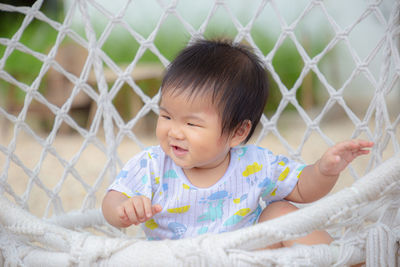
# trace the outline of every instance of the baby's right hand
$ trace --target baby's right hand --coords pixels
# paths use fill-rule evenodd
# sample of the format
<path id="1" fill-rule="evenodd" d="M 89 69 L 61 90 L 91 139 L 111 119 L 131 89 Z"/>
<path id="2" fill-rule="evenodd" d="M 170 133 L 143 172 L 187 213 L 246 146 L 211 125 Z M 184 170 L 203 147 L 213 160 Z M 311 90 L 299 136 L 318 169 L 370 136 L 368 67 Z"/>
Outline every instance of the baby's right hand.
<path id="1" fill-rule="evenodd" d="M 117 207 L 117 213 L 122 223 L 127 227 L 133 224 L 136 225 L 145 222 L 150 219 L 156 214 L 162 210 L 161 206 L 157 204 L 152 206 L 151 200 L 144 196 L 134 196 L 124 201 L 121 205 Z"/>

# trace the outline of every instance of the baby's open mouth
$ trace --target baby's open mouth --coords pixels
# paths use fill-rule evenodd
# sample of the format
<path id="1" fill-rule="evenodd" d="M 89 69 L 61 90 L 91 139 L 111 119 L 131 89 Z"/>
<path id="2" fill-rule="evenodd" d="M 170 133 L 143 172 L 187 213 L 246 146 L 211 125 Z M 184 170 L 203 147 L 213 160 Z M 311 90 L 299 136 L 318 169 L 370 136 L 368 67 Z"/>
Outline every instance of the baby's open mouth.
<path id="1" fill-rule="evenodd" d="M 188 150 L 180 147 L 178 146 L 173 145 L 172 147 L 175 154 L 179 156 L 179 155 L 183 155 L 183 154 L 187 153 Z"/>

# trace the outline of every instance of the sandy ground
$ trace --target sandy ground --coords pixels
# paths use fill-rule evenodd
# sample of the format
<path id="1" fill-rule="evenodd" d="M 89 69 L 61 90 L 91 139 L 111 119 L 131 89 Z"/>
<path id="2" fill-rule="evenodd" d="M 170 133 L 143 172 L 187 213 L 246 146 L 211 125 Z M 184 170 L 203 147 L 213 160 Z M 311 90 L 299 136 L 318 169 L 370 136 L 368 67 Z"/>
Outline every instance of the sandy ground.
<path id="1" fill-rule="evenodd" d="M 8 191 L 7 196 L 14 195 L 26 202 L 30 212 L 40 217 L 45 216 L 51 216 L 55 210 L 53 205 L 61 204 L 59 210 L 69 211 L 83 208 L 88 205 L 99 207 L 106 188 L 114 176 L 110 175 L 109 168 L 105 167 L 107 163 L 106 153 L 92 143 L 85 145 L 83 137 L 78 134 L 59 134 L 51 144 L 54 153 L 45 153 L 43 146 L 31 136 L 21 130 L 15 139 L 14 161 L 9 161 L 4 152 L 0 150 L 0 167 L 2 178 L 7 177 Z M 295 151 L 304 137 L 306 126 L 298 116 L 288 116 L 283 117 L 279 120 L 278 127 L 282 136 Z M 349 139 L 354 131 L 354 126 L 349 120 L 335 118 L 320 126 L 325 134 L 335 142 Z M 301 156 L 306 163 L 314 162 L 328 147 L 319 134 L 313 131 L 302 149 Z M 362 176 L 368 167 L 369 156 L 365 156 L 354 161 L 352 165 L 353 173 L 349 170 L 344 171 L 332 192 L 335 192 L 351 184 L 354 180 L 352 173 L 356 176 Z M 124 138 L 116 150 L 121 164 L 142 149 L 128 138 Z M 288 154 L 288 152 L 277 137 L 270 133 L 261 141 L 260 145 L 268 148 L 277 153 Z M 14 137 L 14 130 L 12 124 L 3 124 L 0 139 L 0 144 L 10 150 L 14 149 L 10 144 Z M 156 144 L 154 131 L 143 133 L 137 133 L 138 138 L 146 145 Z M 384 154 L 386 158 L 393 155 L 393 150 L 390 146 Z M 74 174 L 64 171 L 67 165 L 73 166 Z M 98 133 L 98 141 L 104 145 L 103 135 Z M 96 199 L 86 198 L 91 191 Z M 49 134 L 39 134 L 45 140 Z M 21 168 L 16 162 L 21 162 L 26 168 Z M 366 138 L 366 134 L 361 134 L 360 138 Z M 28 178 L 35 172 L 34 179 Z M 58 197 L 61 202 L 57 202 Z"/>

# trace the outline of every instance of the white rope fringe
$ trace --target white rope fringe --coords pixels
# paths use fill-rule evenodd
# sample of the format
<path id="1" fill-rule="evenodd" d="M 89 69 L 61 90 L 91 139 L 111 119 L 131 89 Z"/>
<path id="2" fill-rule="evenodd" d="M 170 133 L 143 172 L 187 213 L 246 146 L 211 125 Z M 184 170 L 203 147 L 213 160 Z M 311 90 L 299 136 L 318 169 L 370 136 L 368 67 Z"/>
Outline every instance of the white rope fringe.
<path id="1" fill-rule="evenodd" d="M 217 235 L 204 235 L 196 238 L 173 241 L 169 240 L 159 241 L 146 241 L 141 239 L 115 238 L 94 235 L 67 229 L 57 225 L 57 221 L 51 222 L 40 220 L 1 196 L 0 199 L 1 221 L 1 232 L 0 245 L 6 265 L 22 264 L 28 266 L 39 264 L 55 266 L 60 263 L 84 266 L 106 265 L 117 266 L 200 266 L 242 266 L 267 265 L 293 266 L 293 261 L 300 266 L 320 266 L 352 264 L 366 260 L 367 266 L 396 266 L 400 237 L 400 216 L 398 208 L 400 191 L 400 157 L 393 157 L 356 182 L 352 187 L 325 198 L 286 216 L 236 231 Z M 375 208 L 374 203 L 380 204 L 382 199 L 389 200 L 397 204 L 397 209 L 391 209 L 389 205 L 385 212 L 390 212 L 394 220 L 385 221 L 383 215 L 378 221 L 370 222 L 365 218 L 366 225 L 359 229 L 357 239 L 344 237 L 329 245 L 303 246 L 297 245 L 292 248 L 273 250 L 251 251 L 280 241 L 293 239 L 304 235 L 316 229 L 325 229 L 336 225 L 354 215 L 360 207 L 370 207 Z M 93 211 L 88 214 L 73 214 L 75 226 L 87 225 L 87 219 L 93 219 L 97 224 L 106 223 L 99 218 L 100 211 Z"/>

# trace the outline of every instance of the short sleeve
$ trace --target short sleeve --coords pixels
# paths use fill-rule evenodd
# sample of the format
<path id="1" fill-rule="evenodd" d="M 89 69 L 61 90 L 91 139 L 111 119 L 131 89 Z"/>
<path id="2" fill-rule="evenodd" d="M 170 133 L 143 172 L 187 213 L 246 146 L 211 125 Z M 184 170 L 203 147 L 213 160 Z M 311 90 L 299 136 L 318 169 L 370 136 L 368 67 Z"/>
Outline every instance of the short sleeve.
<path id="1" fill-rule="evenodd" d="M 303 164 L 290 159 L 282 155 L 274 155 L 270 150 L 264 149 L 265 156 L 267 160 L 269 168 L 267 175 L 267 179 L 265 179 L 264 190 L 261 196 L 262 198 L 267 204 L 271 202 L 284 199 L 288 195 L 292 192 L 296 185 L 299 179 L 301 173 L 303 169 L 306 165 Z"/>
<path id="2" fill-rule="evenodd" d="M 143 151 L 128 161 L 122 169 L 118 175 L 113 183 L 109 186 L 108 190 L 114 190 L 122 193 L 129 197 L 132 197 L 138 195 L 143 195 L 149 198 L 153 197 L 152 196 L 152 190 L 151 175 L 154 173 L 151 168 L 153 159 L 150 152 L 146 151 Z"/>

